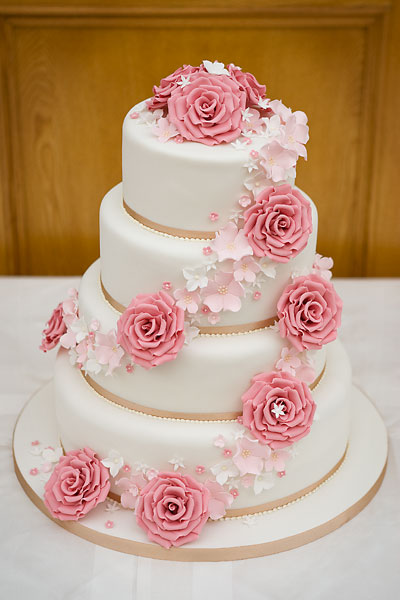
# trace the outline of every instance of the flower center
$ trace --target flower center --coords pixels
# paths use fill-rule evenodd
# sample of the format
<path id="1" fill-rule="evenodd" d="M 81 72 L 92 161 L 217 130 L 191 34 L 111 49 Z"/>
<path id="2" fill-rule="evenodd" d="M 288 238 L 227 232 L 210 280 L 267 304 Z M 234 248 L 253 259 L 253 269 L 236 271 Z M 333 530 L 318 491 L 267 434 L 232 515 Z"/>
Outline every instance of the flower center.
<path id="1" fill-rule="evenodd" d="M 242 270 L 244 271 L 248 270 L 248 265 L 247 263 L 243 263 L 241 267 Z"/>
<path id="2" fill-rule="evenodd" d="M 243 449 L 241 453 L 241 454 L 243 458 L 247 458 L 251 456 L 251 451 L 247 449 Z"/>
<path id="3" fill-rule="evenodd" d="M 271 166 L 275 165 L 275 159 L 272 157 L 271 156 L 268 160 L 268 161 Z"/>
<path id="4" fill-rule="evenodd" d="M 276 452 L 272 452 L 271 455 L 271 459 L 272 461 L 276 461 L 278 458 L 278 456 Z"/>
<path id="5" fill-rule="evenodd" d="M 218 293 L 222 295 L 226 295 L 228 292 L 228 291 L 227 287 L 222 285 L 223 286 L 219 286 L 218 291 Z"/>
<path id="6" fill-rule="evenodd" d="M 295 140 L 293 136 L 294 135 L 290 135 L 288 139 L 288 140 L 290 143 L 294 143 L 295 141 Z"/>
<path id="7" fill-rule="evenodd" d="M 175 514 L 176 513 L 178 508 L 177 505 L 171 502 L 171 503 L 168 504 L 168 509 L 171 513 Z"/>
<path id="8" fill-rule="evenodd" d="M 192 301 L 192 297 L 190 295 L 186 295 L 184 298 L 184 302 L 187 304 L 190 304 Z"/>
<path id="9" fill-rule="evenodd" d="M 235 248 L 235 247 L 234 243 L 230 242 L 232 243 L 228 243 L 226 247 L 226 248 L 230 250 L 234 250 Z"/>

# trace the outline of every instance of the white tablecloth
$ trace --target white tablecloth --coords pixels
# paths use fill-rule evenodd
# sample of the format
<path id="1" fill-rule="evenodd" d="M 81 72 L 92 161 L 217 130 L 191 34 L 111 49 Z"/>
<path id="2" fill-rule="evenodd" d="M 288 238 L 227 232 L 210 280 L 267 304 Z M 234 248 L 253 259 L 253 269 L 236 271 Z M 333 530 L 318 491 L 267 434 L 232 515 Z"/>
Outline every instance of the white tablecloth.
<path id="1" fill-rule="evenodd" d="M 374 401 L 386 423 L 390 434 L 390 453 L 387 474 L 379 493 L 362 513 L 340 529 L 309 545 L 278 555 L 243 561 L 219 563 L 177 563 L 140 558 L 119 553 L 93 545 L 65 531 L 51 522 L 31 504 L 20 487 L 13 472 L 11 448 L 12 431 L 18 413 L 31 394 L 51 377 L 55 353 L 42 354 L 38 349 L 42 327 L 54 306 L 62 299 L 70 285 L 78 286 L 79 278 L 0 278 L 0 387 L 1 391 L 0 452 L 0 599 L 11 600 L 26 598 L 30 600 L 122 600 L 134 598 L 138 600 L 267 600 L 316 599 L 389 600 L 400 599 L 400 331 L 400 280 L 380 279 L 337 279 L 335 285 L 344 302 L 344 312 L 341 337 L 351 357 L 355 381 Z"/>

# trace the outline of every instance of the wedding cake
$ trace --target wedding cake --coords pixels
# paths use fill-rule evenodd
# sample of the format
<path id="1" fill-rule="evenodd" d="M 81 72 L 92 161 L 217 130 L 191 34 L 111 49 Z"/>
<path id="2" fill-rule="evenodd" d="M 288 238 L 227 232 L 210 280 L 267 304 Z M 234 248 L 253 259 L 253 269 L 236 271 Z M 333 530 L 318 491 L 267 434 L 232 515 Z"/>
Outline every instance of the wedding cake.
<path id="1" fill-rule="evenodd" d="M 267 97 L 266 87 L 239 67 L 205 60 L 200 66 L 183 65 L 153 88 L 153 96 L 130 109 L 123 123 L 122 181 L 106 194 L 100 207 L 100 258 L 85 272 L 78 292 L 72 289 L 54 311 L 43 333 L 41 348 L 45 352 L 60 344 L 50 396 L 55 412 L 56 446 L 43 439 L 30 441 L 37 466 L 30 469 L 31 478 L 42 479 L 44 510 L 63 524 L 85 522 L 96 512 L 106 535 L 132 536 L 152 546 L 194 548 L 218 523 L 248 523 L 304 501 L 342 470 L 349 444 L 351 413 L 351 367 L 337 335 L 343 305 L 331 281 L 332 259 L 316 254 L 318 212 L 311 198 L 295 185 L 297 159 L 307 157 L 308 126 L 306 114 Z M 123 513 L 125 526 L 117 524 Z"/>

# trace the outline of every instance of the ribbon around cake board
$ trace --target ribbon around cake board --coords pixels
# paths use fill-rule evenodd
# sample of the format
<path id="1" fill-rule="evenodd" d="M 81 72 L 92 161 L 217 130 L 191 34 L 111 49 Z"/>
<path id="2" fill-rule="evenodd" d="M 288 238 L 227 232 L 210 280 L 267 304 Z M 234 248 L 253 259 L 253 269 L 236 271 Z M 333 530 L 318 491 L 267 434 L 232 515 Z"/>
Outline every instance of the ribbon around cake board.
<path id="1" fill-rule="evenodd" d="M 270 318 L 250 323 L 237 325 L 228 325 L 216 327 L 217 326 L 203 326 L 199 327 L 199 335 L 230 335 L 248 333 L 264 329 L 275 324 L 277 317 L 275 316 Z M 100 282 L 101 290 L 106 301 L 117 311 L 122 314 L 128 308 L 113 298 L 106 289 L 100 277 Z"/>
<path id="2" fill-rule="evenodd" d="M 145 406 L 126 399 L 108 390 L 95 381 L 89 374 L 81 371 L 82 375 L 86 382 L 95 392 L 106 400 L 123 408 L 152 417 L 176 420 L 195 421 L 202 421 L 207 422 L 214 421 L 218 422 L 235 421 L 242 413 L 238 411 L 202 413 L 180 412 L 162 410 Z M 314 382 L 309 385 L 310 390 L 314 390 L 321 380 L 325 372 L 325 365 L 321 372 Z"/>

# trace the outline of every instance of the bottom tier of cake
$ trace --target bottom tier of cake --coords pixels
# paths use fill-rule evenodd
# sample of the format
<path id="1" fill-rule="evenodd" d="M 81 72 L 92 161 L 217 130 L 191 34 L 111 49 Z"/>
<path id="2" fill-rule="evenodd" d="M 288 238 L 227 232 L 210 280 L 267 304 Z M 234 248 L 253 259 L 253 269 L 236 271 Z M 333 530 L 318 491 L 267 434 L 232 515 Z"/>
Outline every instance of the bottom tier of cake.
<path id="1" fill-rule="evenodd" d="M 284 471 L 246 477 L 240 476 L 234 458 L 241 450 L 247 431 L 236 421 L 198 421 L 151 416 L 124 407 L 102 396 L 89 385 L 80 370 L 71 366 L 67 352 L 60 350 L 56 364 L 54 383 L 54 394 L 60 441 L 65 451 L 89 446 L 101 457 L 108 456 L 111 450 L 115 450 L 132 469 L 145 465 L 149 468 L 170 471 L 178 468 L 202 481 L 212 477 L 235 489 L 235 499 L 230 509 L 249 509 L 295 495 L 324 478 L 339 464 L 346 450 L 349 432 L 349 404 L 348 397 L 351 384 L 351 371 L 348 358 L 340 342 L 336 341 L 328 346 L 325 372 L 312 393 L 317 406 L 315 418 L 309 434 L 291 447 Z M 119 493 L 113 482 L 112 492 Z"/>

